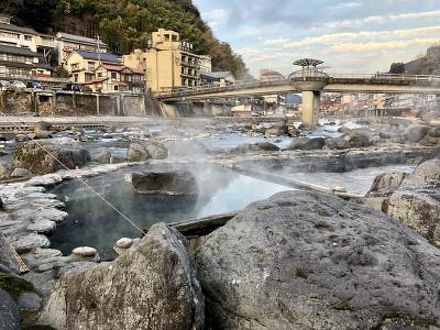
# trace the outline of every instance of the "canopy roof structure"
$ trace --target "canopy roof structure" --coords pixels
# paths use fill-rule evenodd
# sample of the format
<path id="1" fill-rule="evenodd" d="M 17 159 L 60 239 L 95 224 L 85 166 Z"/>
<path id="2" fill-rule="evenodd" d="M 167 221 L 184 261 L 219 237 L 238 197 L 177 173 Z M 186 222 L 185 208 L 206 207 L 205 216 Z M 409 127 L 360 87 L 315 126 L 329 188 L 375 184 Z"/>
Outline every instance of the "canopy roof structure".
<path id="1" fill-rule="evenodd" d="M 308 67 L 310 66 L 315 67 L 324 63 L 323 61 L 315 59 L 309 58 L 304 58 L 298 60 L 293 63 L 295 65 L 304 67 Z"/>

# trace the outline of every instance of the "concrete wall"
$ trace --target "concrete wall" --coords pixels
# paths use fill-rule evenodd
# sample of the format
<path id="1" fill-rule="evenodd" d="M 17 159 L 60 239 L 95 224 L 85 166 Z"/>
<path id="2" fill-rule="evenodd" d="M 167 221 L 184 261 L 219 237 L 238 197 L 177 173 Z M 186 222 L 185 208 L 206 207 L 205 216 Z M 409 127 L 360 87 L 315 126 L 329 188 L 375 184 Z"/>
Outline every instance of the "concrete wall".
<path id="1" fill-rule="evenodd" d="M 166 117 L 172 118 L 185 117 L 206 117 L 225 116 L 229 116 L 230 114 L 231 107 L 225 104 L 216 104 L 205 102 L 172 102 L 168 103 L 162 103 L 161 105 Z"/>

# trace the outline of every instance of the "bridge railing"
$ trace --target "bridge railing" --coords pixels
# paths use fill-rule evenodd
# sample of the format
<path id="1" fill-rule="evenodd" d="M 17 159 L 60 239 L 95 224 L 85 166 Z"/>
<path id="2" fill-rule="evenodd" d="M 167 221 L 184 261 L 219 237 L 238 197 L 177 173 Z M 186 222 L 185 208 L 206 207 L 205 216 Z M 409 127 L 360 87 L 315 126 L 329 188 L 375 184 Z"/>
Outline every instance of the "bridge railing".
<path id="1" fill-rule="evenodd" d="M 209 92 L 215 93 L 216 92 L 225 92 L 248 88 L 261 88 L 287 84 L 286 81 L 324 79 L 359 79 L 372 81 L 393 81 L 420 82 L 440 82 L 440 76 L 434 75 L 419 75 L 397 74 L 385 74 L 381 73 L 371 74 L 362 74 L 356 73 L 354 74 L 330 74 L 327 76 L 323 76 L 303 77 L 299 75 L 291 75 L 289 79 L 283 79 L 272 81 L 241 82 L 237 82 L 233 85 L 222 87 L 214 87 L 210 86 L 200 87 L 195 87 L 170 91 L 157 92 L 154 95 L 159 98 L 180 97 L 190 96 L 196 94 L 203 94 Z"/>

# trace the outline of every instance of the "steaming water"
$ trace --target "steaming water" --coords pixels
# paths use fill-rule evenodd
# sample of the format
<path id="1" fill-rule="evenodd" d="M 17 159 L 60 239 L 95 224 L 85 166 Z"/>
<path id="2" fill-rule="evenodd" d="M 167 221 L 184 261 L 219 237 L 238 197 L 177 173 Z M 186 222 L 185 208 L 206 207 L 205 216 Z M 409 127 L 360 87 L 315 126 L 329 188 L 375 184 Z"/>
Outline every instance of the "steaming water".
<path id="1" fill-rule="evenodd" d="M 224 169 L 213 167 L 193 168 L 192 171 L 199 185 L 199 195 L 197 199 L 181 199 L 169 197 L 164 198 L 139 194 L 134 190 L 131 183 L 126 181 L 126 176 L 130 173 L 147 169 L 138 167 L 119 171 L 110 175 L 105 175 L 87 180 L 89 184 L 137 224 L 141 228 L 145 228 L 156 222 L 163 221 L 167 222 L 198 218 L 242 209 L 252 202 L 266 198 L 278 192 L 288 190 L 286 187 L 236 174 Z M 63 184 L 51 191 L 58 195 L 61 200 L 66 201 L 66 208 L 69 216 L 56 230 L 50 238 L 54 247 L 60 250 L 65 254 L 69 254 L 73 248 L 86 245 L 96 247 L 102 256 L 110 255 L 115 242 L 122 237 L 139 237 L 139 233 L 120 216 L 96 196 L 75 180 Z"/>
<path id="2" fill-rule="evenodd" d="M 320 172 L 312 173 L 287 173 L 286 169 L 279 174 L 289 178 L 303 181 L 309 183 L 323 186 L 328 188 L 343 187 L 349 192 L 364 195 L 369 191 L 374 180 L 378 175 L 395 171 L 398 172 L 412 173 L 416 166 L 404 165 L 389 165 L 387 166 L 371 167 L 360 169 L 356 169 L 352 171 L 343 173 L 324 173 Z"/>

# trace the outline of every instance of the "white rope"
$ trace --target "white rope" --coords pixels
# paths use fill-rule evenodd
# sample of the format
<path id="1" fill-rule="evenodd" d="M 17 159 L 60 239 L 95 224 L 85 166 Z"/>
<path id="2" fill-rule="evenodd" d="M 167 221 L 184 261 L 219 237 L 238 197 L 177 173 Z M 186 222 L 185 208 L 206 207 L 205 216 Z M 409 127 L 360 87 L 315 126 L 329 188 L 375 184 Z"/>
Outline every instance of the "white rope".
<path id="1" fill-rule="evenodd" d="M 117 208 L 88 184 L 85 180 L 78 176 L 77 179 L 87 188 L 91 191 L 97 196 L 106 204 L 122 217 L 125 220 L 129 223 L 135 228 L 143 234 L 146 233 L 138 226 L 137 226 L 135 222 L 128 217 Z M 34 140 L 34 144 L 35 143 L 44 151 L 49 155 L 65 169 L 67 170 L 71 170 L 62 162 L 51 152 L 45 148 L 46 147 L 39 142 L 40 141 Z M 10 123 L 16 126 L 20 131 L 23 134 L 30 138 L 31 138 L 29 134 L 22 130 L 22 129 L 15 121 L 11 121 L 1 110 L 0 112 L 1 116 L 5 118 Z"/>

